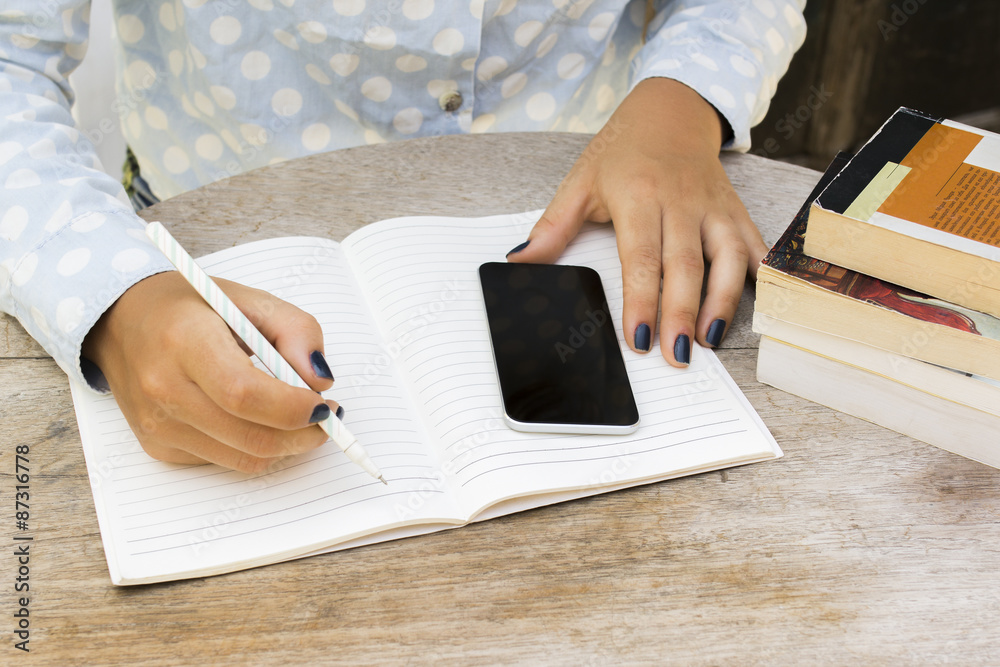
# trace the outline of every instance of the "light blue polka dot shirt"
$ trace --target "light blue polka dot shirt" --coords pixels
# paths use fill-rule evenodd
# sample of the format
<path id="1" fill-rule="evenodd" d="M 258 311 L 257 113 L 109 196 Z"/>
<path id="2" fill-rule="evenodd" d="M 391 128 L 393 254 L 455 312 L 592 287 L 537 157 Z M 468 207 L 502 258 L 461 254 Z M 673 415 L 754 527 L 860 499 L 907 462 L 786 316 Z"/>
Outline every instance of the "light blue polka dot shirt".
<path id="1" fill-rule="evenodd" d="M 648 77 L 670 77 L 691 86 L 727 119 L 734 135 L 727 148 L 747 150 L 750 126 L 762 120 L 778 80 L 804 38 L 803 0 L 654 0 L 647 18 L 647 0 L 461 0 L 113 0 L 118 51 L 118 95 L 113 109 L 153 191 L 160 199 L 262 166 L 319 151 L 438 134 L 538 130 L 597 132 L 634 84 Z M 121 293 L 141 278 L 172 268 L 148 241 L 118 182 L 101 171 L 90 138 L 74 129 L 67 77 L 83 58 L 88 36 L 89 0 L 4 0 L 0 18 L 0 309 L 16 317 L 70 376 L 81 381 L 80 348 L 86 333 Z"/>

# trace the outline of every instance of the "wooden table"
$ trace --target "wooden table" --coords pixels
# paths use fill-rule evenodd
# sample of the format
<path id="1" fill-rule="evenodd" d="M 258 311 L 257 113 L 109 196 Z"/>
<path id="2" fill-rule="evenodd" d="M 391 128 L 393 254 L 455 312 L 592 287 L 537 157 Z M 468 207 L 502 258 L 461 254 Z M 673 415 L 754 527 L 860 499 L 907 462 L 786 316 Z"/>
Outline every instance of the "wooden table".
<path id="1" fill-rule="evenodd" d="M 739 315 L 719 355 L 786 452 L 779 461 L 730 469 L 553 506 L 455 530 L 206 579 L 118 589 L 109 580 L 67 382 L 52 360 L 9 318 L 0 319 L 0 415 L 3 437 L 2 503 L 7 544 L 14 537 L 14 447 L 26 443 L 31 453 L 30 656 L 13 649 L 16 563 L 9 547 L 3 556 L 0 664 L 20 658 L 41 664 L 388 663 L 505 663 L 614 664 L 623 662 L 693 664 L 1000 663 L 1000 472 L 755 382 L 756 336 L 749 331 L 753 289 L 747 288 Z M 427 139 L 341 151 L 269 167 L 163 202 L 143 214 L 167 223 L 196 256 L 253 239 L 302 233 L 339 238 L 362 224 L 394 216 L 424 214 L 475 216 L 544 207 L 588 138 L 576 135 L 515 134 Z M 724 158 L 731 178 L 768 241 L 774 241 L 819 176 L 815 172 L 750 156 Z"/>

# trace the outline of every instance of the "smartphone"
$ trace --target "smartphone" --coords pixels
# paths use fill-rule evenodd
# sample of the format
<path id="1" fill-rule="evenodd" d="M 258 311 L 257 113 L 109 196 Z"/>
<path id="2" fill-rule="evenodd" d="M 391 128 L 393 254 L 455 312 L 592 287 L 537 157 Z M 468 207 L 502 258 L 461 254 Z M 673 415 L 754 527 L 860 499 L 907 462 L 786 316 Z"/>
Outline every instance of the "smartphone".
<path id="1" fill-rule="evenodd" d="M 624 434 L 634 432 L 639 426 L 638 411 L 599 274 L 588 267 L 560 265 L 491 262 L 480 265 L 479 272 L 492 348 L 506 423 L 516 431 L 591 434 Z"/>

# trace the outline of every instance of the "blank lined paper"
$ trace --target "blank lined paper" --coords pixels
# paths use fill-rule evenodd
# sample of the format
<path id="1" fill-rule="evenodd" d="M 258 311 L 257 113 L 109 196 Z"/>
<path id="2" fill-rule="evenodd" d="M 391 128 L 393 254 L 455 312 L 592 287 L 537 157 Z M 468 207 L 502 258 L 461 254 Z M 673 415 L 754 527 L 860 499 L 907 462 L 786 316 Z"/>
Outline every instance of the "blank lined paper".
<path id="1" fill-rule="evenodd" d="M 630 436 L 584 436 L 514 432 L 504 424 L 477 272 L 483 262 L 502 261 L 506 252 L 525 239 L 537 215 L 442 221 L 423 218 L 389 221 L 357 231 L 343 245 L 372 306 L 382 335 L 400 350 L 399 359 L 446 472 L 462 491 L 463 505 L 472 516 L 499 498 L 606 483 L 610 476 L 619 481 L 657 477 L 665 459 L 696 467 L 707 453 L 722 460 L 738 460 L 749 448 L 759 454 L 773 451 L 773 442 L 711 351 L 696 347 L 689 369 L 674 369 L 662 358 L 657 340 L 649 354 L 640 355 L 629 350 L 621 329 L 622 295 L 621 267 L 612 228 L 608 225 L 588 225 L 567 249 L 559 263 L 591 266 L 601 274 L 613 321 L 639 407 L 641 428 Z"/>
<path id="2" fill-rule="evenodd" d="M 191 570 L 197 573 L 236 569 L 315 549 L 320 544 L 356 538 L 388 526 L 419 520 L 457 521 L 458 509 L 435 475 L 440 466 L 427 450 L 421 424 L 392 364 L 383 363 L 384 351 L 373 331 L 374 322 L 336 243 L 314 239 L 284 239 L 257 243 L 218 253 L 200 262 L 209 273 L 265 289 L 316 316 L 324 331 L 326 356 L 337 382 L 327 396 L 350 406 L 344 421 L 391 483 L 384 487 L 348 459 L 332 441 L 310 453 L 284 460 L 268 473 L 253 477 L 212 465 L 190 466 L 157 462 L 143 452 L 112 396 L 99 396 L 75 386 L 74 396 L 107 550 L 116 552 L 121 579 L 155 580 L 163 573 Z"/>

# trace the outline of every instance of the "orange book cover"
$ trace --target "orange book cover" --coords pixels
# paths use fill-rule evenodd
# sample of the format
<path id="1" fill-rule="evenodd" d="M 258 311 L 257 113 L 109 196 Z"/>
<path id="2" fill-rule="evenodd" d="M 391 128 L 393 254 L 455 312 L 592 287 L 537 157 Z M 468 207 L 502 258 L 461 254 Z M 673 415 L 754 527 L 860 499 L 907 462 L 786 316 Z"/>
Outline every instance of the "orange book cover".
<path id="1" fill-rule="evenodd" d="M 824 210 L 924 241 L 990 260 L 1000 261 L 1000 135 L 931 116 L 909 109 L 898 109 L 872 138 L 816 199 L 816 205 Z"/>
<path id="2" fill-rule="evenodd" d="M 967 161 L 984 140 L 985 136 L 945 125 L 935 123 L 893 170 L 906 169 L 906 173 L 877 210 L 881 213 L 977 241 L 1000 247 L 1000 172 Z"/>
<path id="3" fill-rule="evenodd" d="M 1000 319 L 969 309 L 806 255 L 804 249 L 809 213 L 812 202 L 848 163 L 849 157 L 841 153 L 834 160 L 784 233 L 765 257 L 762 263 L 774 270 L 804 281 L 819 288 L 834 292 L 923 321 L 947 326 L 972 334 L 1000 340 Z"/>

